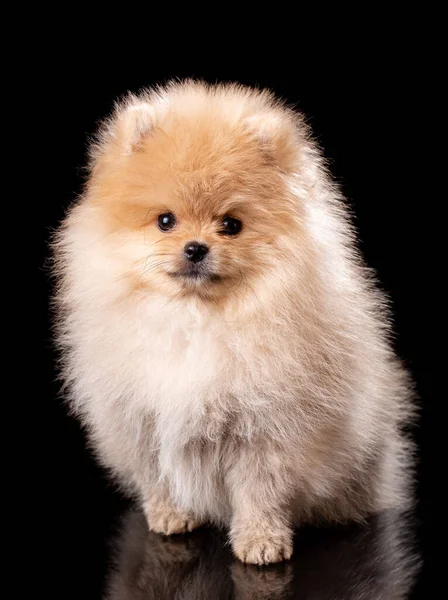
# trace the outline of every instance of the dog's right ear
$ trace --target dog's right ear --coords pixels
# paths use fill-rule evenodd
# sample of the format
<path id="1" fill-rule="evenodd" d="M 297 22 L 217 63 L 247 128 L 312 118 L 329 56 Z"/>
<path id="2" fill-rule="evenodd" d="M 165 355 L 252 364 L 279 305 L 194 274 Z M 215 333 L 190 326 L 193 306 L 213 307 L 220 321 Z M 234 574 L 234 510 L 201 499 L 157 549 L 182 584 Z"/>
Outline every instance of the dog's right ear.
<path id="1" fill-rule="evenodd" d="M 119 111 L 117 117 L 115 135 L 121 151 L 120 153 L 126 155 L 138 151 L 141 144 L 154 130 L 156 126 L 156 110 L 151 104 L 144 102 L 140 102 L 135 104 L 130 104 Z"/>
<path id="2" fill-rule="evenodd" d="M 96 141 L 91 148 L 91 157 L 95 161 L 108 153 L 116 157 L 130 155 L 140 150 L 145 140 L 153 134 L 166 109 L 166 103 L 136 98 L 132 96 L 122 104 L 118 105 L 113 115 L 105 122 L 100 130 Z"/>

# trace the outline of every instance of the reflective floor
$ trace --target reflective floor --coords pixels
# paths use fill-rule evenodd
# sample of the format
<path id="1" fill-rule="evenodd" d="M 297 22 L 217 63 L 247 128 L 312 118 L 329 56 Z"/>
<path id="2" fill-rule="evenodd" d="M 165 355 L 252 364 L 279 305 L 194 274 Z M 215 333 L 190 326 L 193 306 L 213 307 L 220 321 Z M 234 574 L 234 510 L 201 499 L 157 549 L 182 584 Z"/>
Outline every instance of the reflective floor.
<path id="1" fill-rule="evenodd" d="M 131 509 L 123 517 L 110 546 L 113 559 L 105 579 L 103 597 L 108 600 L 161 600 L 165 599 L 218 600 L 230 599 L 247 600 L 281 600 L 293 598 L 303 600 L 394 600 L 410 598 L 420 572 L 420 559 L 413 540 L 414 530 L 411 519 L 394 512 L 384 514 L 372 519 L 364 526 L 353 526 L 328 529 L 302 529 L 296 535 L 293 559 L 287 563 L 265 567 L 245 565 L 233 558 L 224 533 L 210 528 L 204 528 L 184 536 L 165 537 L 149 532 L 141 512 Z"/>

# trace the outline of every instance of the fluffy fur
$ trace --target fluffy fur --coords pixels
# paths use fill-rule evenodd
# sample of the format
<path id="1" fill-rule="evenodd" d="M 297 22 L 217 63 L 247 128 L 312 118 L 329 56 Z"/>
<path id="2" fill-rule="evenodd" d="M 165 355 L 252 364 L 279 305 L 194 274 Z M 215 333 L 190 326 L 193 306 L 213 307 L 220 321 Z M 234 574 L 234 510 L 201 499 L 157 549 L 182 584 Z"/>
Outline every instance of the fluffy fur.
<path id="1" fill-rule="evenodd" d="M 132 96 L 118 105 L 112 118 L 104 124 L 91 151 L 90 177 L 84 194 L 68 214 L 55 242 L 59 342 L 62 352 L 62 366 L 72 408 L 87 427 L 100 460 L 142 501 L 151 530 L 168 534 L 189 530 L 206 521 L 229 526 L 232 549 L 242 561 L 268 564 L 292 555 L 292 525 L 306 521 L 363 519 L 367 514 L 406 503 L 409 445 L 402 431 L 412 412 L 407 374 L 390 350 L 387 307 L 356 251 L 347 211 L 301 116 L 281 104 L 269 93 L 236 86 L 213 86 L 187 81 Z M 207 277 L 177 276 L 185 269 L 184 245 L 194 240 L 208 245 Z M 242 232 L 233 237 L 221 235 L 221 221 L 228 214 L 243 221 Z M 157 228 L 158 215 L 170 212 L 177 216 L 176 228 L 164 233 Z"/>

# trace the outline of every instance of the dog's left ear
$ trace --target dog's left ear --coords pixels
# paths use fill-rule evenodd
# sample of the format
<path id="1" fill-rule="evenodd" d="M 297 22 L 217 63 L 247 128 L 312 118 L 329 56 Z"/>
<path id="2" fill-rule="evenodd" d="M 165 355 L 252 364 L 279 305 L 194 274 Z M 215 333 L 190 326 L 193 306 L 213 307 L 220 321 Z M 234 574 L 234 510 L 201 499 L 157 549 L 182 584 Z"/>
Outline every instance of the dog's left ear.
<path id="1" fill-rule="evenodd" d="M 276 165 L 281 170 L 285 172 L 293 172 L 297 166 L 297 162 L 299 157 L 299 151 L 298 140 L 299 134 L 297 125 L 291 116 L 268 111 L 253 114 L 244 118 L 244 126 L 255 138 L 259 143 L 264 152 Z"/>

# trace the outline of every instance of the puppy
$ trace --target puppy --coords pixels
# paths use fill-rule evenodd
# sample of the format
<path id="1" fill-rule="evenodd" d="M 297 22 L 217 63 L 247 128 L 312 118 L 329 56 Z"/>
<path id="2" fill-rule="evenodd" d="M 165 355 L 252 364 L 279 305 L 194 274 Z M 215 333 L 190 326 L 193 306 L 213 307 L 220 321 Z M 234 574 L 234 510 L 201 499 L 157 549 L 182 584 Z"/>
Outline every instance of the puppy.
<path id="1" fill-rule="evenodd" d="M 86 426 L 99 459 L 141 501 L 151 530 L 167 534 L 187 532 L 207 521 L 229 527 L 233 553 L 244 562 L 260 564 L 274 563 L 292 556 L 292 527 L 303 522 L 360 520 L 370 513 L 406 504 L 410 445 L 403 432 L 413 412 L 408 376 L 393 353 L 388 340 L 389 322 L 386 304 L 356 250 L 345 205 L 302 118 L 268 93 L 233 85 L 211 86 L 190 80 L 127 97 L 104 124 L 91 148 L 90 176 L 84 194 L 71 209 L 54 242 L 57 290 L 57 339 L 61 349 L 63 374 L 72 408 Z"/>

